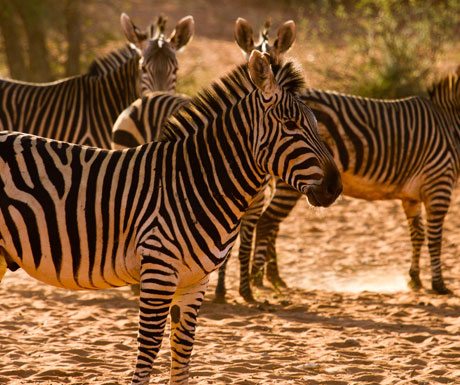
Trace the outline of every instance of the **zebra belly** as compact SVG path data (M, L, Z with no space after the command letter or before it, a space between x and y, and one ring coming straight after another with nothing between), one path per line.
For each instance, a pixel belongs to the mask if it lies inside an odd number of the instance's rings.
M354 174L346 173L342 173L343 194L350 197L368 200L379 200L402 199L409 199L419 201L421 200L420 191L420 184L415 178L402 185L396 185L381 183Z
M2 246L14 262L15 262L32 277L44 283L58 287L73 290L94 290L125 286L129 284L139 282L139 275L140 267L139 258L134 254L127 256L129 257L120 256L116 258L115 264L105 262L103 270L100 263L95 263L90 272L88 261L82 261L77 271L73 272L72 259L70 255L65 255L58 273L51 256L47 254L43 254L39 265L35 266L32 254L27 252L23 254L22 258L18 257L13 250L8 250L7 245ZM0 258L4 258L1 254Z

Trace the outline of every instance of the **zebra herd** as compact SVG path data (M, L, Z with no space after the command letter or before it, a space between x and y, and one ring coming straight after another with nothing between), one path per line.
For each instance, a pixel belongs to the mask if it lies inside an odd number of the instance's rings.
M419 263L420 251L425 239L420 206L425 205L433 289L442 295L450 292L443 282L440 257L443 223L460 167L460 74L449 75L431 87L428 100L418 97L383 101L305 88L302 72L295 63L283 57L295 42L295 22L288 21L279 28L273 44L269 42L270 21L266 22L256 44L250 24L240 17L235 23L235 38L247 61L193 97L174 93L178 64L175 53L189 42L195 30L192 16L184 17L166 39L166 18L160 17L144 33L123 13L120 24L130 44L95 61L86 74L43 85L0 79L0 208L0 279L7 270L24 269L29 275L48 284L69 289L101 289L140 283L138 353L132 384L148 384L154 360L159 350L169 315L171 324L171 384L187 384L197 318L211 272L220 268L216 299L225 300L225 265L235 241L240 234L240 294L248 301L253 301L250 283L261 284L265 262L268 279L276 285L284 284L277 271L275 243L279 225L302 195L314 206L329 207L342 192L347 195L368 200L400 199L408 220L413 252L410 273L412 287L421 287ZM270 184L274 190L270 202L263 202Z

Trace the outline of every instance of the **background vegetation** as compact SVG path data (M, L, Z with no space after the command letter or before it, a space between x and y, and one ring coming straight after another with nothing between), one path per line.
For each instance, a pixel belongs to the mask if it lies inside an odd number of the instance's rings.
M176 0L148 2L139 0L124 1L120 0L0 0L0 75L28 81L49 81L84 72L95 56L124 43L119 22L120 12L127 12L139 27L145 28L160 11L171 19L170 31L176 21L188 14L195 16L196 34L193 42L180 55L179 91L191 94L242 60L233 41L233 25L238 15L250 20L256 33L266 17L272 17L274 37L279 23L292 18L297 25L297 42L290 54L300 61L312 86L372 97L393 98L422 93L432 80L455 69L460 62L460 0L311 0L269 0L265 1L245 0L202 0L188 1Z

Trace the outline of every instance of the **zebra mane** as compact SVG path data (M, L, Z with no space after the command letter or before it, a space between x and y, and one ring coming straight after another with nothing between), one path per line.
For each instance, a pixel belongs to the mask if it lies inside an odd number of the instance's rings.
M444 77L440 80L432 85L428 90L428 94L430 99L436 104L444 108L449 107L456 109L460 109L460 73L456 72L458 73L448 75Z
M90 76L101 76L113 71L132 59L140 57L138 51L129 44L125 44L124 46L105 55L101 57L96 58L90 65L88 70L86 74Z
M191 102L172 115L165 124L160 140L165 141L183 138L197 131L194 121L199 121L202 116L211 118L217 115L235 103L235 94L239 98L250 93L255 89L255 85L251 81L248 71L248 63L240 65L230 73L200 92L192 98ZM272 70L278 85L290 93L296 94L305 88L305 82L303 74L300 67L294 61L289 61L283 64L272 64Z

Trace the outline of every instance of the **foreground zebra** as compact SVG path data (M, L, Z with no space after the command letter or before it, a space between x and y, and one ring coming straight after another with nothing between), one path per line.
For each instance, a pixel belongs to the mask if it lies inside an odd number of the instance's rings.
M263 186L267 173L278 176L307 196L312 205L329 206L341 191L340 175L331 156L318 136L313 114L295 95L303 85L303 78L291 63L272 69L266 56L255 50L247 65L240 66L229 75L196 98L168 122L161 141L121 151L111 151L75 145L17 133L5 132L0 134L0 253L9 266L17 264L33 277L56 286L72 289L99 289L141 282L138 359L131 384L147 384L161 343L168 314L171 314L171 384L187 384L197 316L208 282L209 274L224 262L237 237L241 217Z
M411 288L418 289L422 287L419 264L421 248L425 240L425 235L421 212L421 204L425 207L427 226L428 247L431 259L432 289L438 294L448 294L452 292L446 287L442 274L441 250L443 222L450 204L451 194L459 175L460 159L460 73L449 75L433 85L429 90L429 99L414 97L398 100L382 101L311 89L301 95L301 99L313 110L319 124L320 136L332 151L341 171L345 195L369 200L400 199L408 222L412 247L412 258L409 274ZM276 239L280 223L290 213L300 196L283 182L279 181L273 198L257 224L257 233L252 276L261 284L264 261L268 259L267 278L275 285L285 285L279 276L276 260Z
M281 63L285 54L289 51L295 41L296 35L295 23L291 20L284 22L279 28L272 45L269 40L269 32L271 25L271 20L268 18L259 34L259 39L255 43L252 27L246 19L240 17L235 21L234 36L235 40L238 45L247 59L254 49L260 50L269 54L274 62ZM250 281L249 266L251 257L254 234L256 226L264 207L266 197L263 190L258 198L253 202L246 212L241 222L240 235L240 247L238 252L238 256L240 264L240 287L239 292L246 300L250 302L254 301L250 287ZM228 262L228 258L223 265L219 268L219 273L217 285L215 291L215 302L225 302L226 290L225 283L226 267ZM271 179L272 191L275 182Z

